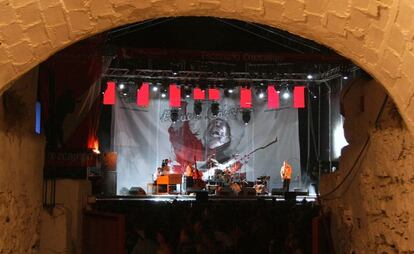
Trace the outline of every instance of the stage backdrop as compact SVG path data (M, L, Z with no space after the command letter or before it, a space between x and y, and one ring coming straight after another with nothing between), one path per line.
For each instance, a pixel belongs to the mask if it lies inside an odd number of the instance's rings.
M241 111L239 107L239 95L238 90L228 98L221 94L220 105L220 111L217 117L211 116L209 101L203 101L203 112L198 118L193 113L194 99L183 100L182 107L179 112L179 120L175 123L171 123L168 97L162 100L158 93L152 92L149 108L138 108L132 99L117 97L117 102L113 108L112 141L112 148L118 153L117 172L117 193L121 193L120 189L136 186L146 188L147 184L153 182L156 169L161 166L162 159L170 159L173 170L180 173L188 162L193 162L196 157L198 168L204 172L204 178L208 178L214 170L208 170L212 164L221 169L226 168L239 171L246 174L247 180L252 181L261 176L270 176L270 188L281 188L280 167L286 158L293 167L293 171L291 189L299 187L300 167L300 154L298 128L298 111L292 107L291 101L281 101L281 109L268 111L265 99L254 98L250 121L247 125L243 123ZM246 157L247 154L260 147L265 146L272 142L277 137L278 141Z

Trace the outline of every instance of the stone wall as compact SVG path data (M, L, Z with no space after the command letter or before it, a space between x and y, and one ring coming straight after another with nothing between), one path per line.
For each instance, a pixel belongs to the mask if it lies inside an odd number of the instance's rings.
M375 77L386 89L393 98L410 130L414 131L414 103L411 103L414 93L414 15L414 0L343 0L339 1L325 0L150 0L133 1L129 0L6 0L0 2L0 93L8 86L10 82L40 63L56 52L79 40L114 28L148 19L175 16L209 16L230 18L264 24L296 34L330 47L359 65Z
M42 178L45 140L43 136L37 136L34 131L35 113L35 103L37 87L37 69L34 69L13 84L12 88L6 91L0 98L0 253L32 253L37 251L39 243L39 217L42 206Z
M323 176L321 180L321 194L325 212L330 212L332 216L332 222L331 227L334 245L338 253L414 253L414 234L414 205L412 201L414 197L414 173L413 169L414 153L414 145L413 138L403 122L394 104L379 84L373 80L369 81L358 80L353 83L349 90L345 90L342 104L345 117L346 135L349 146L343 149L339 170L335 173ZM330 191L343 182L335 192Z

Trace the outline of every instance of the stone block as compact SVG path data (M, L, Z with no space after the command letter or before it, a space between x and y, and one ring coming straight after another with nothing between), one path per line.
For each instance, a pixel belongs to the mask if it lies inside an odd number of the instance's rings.
M389 37L388 42L389 47L393 49L398 55L402 55L403 52L405 48L407 41L405 38L405 37L399 28L400 27L394 26L391 29Z
M63 5L66 10L66 11L81 10L85 9L85 4L84 0L65 0L61 2L63 2Z
M1 64L0 65L0 84L4 84L4 85L8 84L10 80L11 80L15 77L16 73L16 72L11 62L7 62L9 63ZM3 87L0 87L0 92L2 91Z
M53 47L51 43L49 42L45 42L47 43L40 44L35 47L34 48L34 54L35 58L42 60L46 57L48 57L53 51L52 52Z
M285 9L283 15L285 17L291 20L296 21L304 21L306 20L306 16L304 12L305 5L304 4L302 1L295 0L291 0L286 2L285 3Z
M23 41L19 40L20 42L14 45L9 48L9 51L12 57L13 61L14 64L18 64L19 65L28 63L33 57L33 50L31 46L27 41Z
M43 15L45 21L48 26L54 26L58 24L61 24L66 23L64 12L61 7L62 6L57 5L57 6L50 7L42 11Z
M368 27L370 24L370 18L366 16L367 15L363 13L359 10L354 8L352 8L350 12L350 15L348 23L347 28L351 30L360 30L365 31Z
M51 43L54 45L60 45L65 44L65 43L70 41L70 37L69 30L66 24L62 24L52 27L48 28L48 32L50 39Z
M410 80L403 76L401 78L397 79L395 84L392 89L392 91L395 97L395 100L397 96L401 106L410 104L409 103L411 98L413 97L414 93L414 86L410 84Z
M47 34L46 29L43 23L38 23L26 29L24 32L31 43L35 46L39 44L45 43L45 42L49 41L48 35Z
M84 32L85 32L92 29L91 19L90 21L89 13L85 11L72 11L67 14L67 15L70 26L73 33Z
M390 16L390 10L387 8L379 8L378 11L378 16L372 18L372 24L378 27L385 29L386 26Z
M378 54L378 52L375 47L366 47L364 53L364 57L366 62L371 65L376 65L379 59Z
M263 0L243 0L242 5L243 8L245 9L257 11L263 11Z
M225 12L228 13L234 13L238 11L240 7L236 5L235 5L233 0L221 0L220 5L220 10Z
M325 10L324 8L322 11L326 11L331 13L335 13L335 15L343 17L345 17L349 16L349 9L350 7L348 1L327 1L327 5Z
M409 78L409 79L414 81L414 53L406 51L402 59L402 73Z
M374 50L378 50L378 49L382 43L384 36L383 30L376 26L370 26L365 35L365 43L368 48L372 48Z
M176 0L176 3L177 9L181 11L186 12L197 10L198 4L199 3L191 1L185 0Z
M15 11L10 4L9 1L1 1L0 4L0 25L3 25L13 23L16 18L16 14Z
M389 49L386 49L383 54L380 61L380 68L390 76L390 78L394 79L400 77L400 72L401 60L399 56L396 53Z
M35 2L28 5L17 8L16 10L19 21L23 23L25 25L23 26L28 26L32 24L42 22L41 18L40 11L38 3Z
M346 32L345 30L346 22L347 22L346 18L337 16L331 13L328 13L325 18L326 20L326 28L333 33L337 34L341 36L345 36Z
M111 6L111 3L107 0L91 0L89 4L90 4L91 15L94 17L98 17L111 15L114 11Z
M9 45L15 44L25 38L23 34L23 31L20 25L21 24L14 23L9 25L0 27L0 35L2 38L2 44Z
M306 12L312 13L318 15L323 15L326 11L327 8L329 4L329 0L305 0L305 8Z
M283 4L277 1L269 0L264 0L264 7L265 11L264 16L265 14L265 19L272 21L280 20L281 19L284 8Z
M411 31L413 27L414 21L414 14L413 16L414 11L414 7L406 2L402 1L400 6L398 12L395 22L401 29L403 32L407 33Z

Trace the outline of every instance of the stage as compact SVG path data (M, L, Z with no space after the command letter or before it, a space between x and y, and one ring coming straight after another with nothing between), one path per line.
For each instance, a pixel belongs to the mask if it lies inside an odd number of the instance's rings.
M226 196L212 195L213 194L203 195L199 193L206 193L201 191L190 195L176 194L148 195L122 195L103 197L105 196L96 196L96 202L104 202L108 201L112 202L116 201L123 202L137 202L141 201L160 202L193 202L201 200L206 201L218 202L233 201L231 202L238 201L242 202L245 201L286 201L285 196L280 194L276 195L262 195L240 196L230 195ZM295 202L314 202L316 199L316 195L310 195L304 192L289 192L287 196L291 198L289 201L295 200Z

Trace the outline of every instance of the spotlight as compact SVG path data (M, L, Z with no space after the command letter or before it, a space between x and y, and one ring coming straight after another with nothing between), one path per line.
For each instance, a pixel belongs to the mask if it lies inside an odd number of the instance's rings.
M308 74L307 77L307 79L313 79L313 76L310 74Z
M127 93L123 93L123 96L127 96L128 94Z
M200 116L200 115L202 111L202 102L200 101L195 101L194 106L194 112L196 116Z
M213 116L217 116L219 112L219 103L215 102L214 101L211 105L211 112Z
M244 110L242 113L242 119L245 125L247 125L249 123L251 116L251 114L249 110Z
M345 80L348 80L348 76L343 76L344 81Z
M315 99L317 99L317 96L315 95L312 97Z
M282 95L283 99L289 99L290 97L290 93L287 91L285 91Z
M120 83L119 85L119 89L122 90L125 88L125 84L124 83Z
M161 97L164 98L167 96L165 92L163 92L162 94L161 92Z
M259 98L262 99L265 97L265 94L262 92L259 93Z
M189 98L190 98L190 95L188 94L184 97Z
M233 89L229 89L228 91L231 95L234 91Z
M171 119L171 120L174 124L178 119L179 115L179 110L177 109L171 109L170 115Z
M158 87L157 86L153 86L152 90L153 92L157 92L158 91Z

